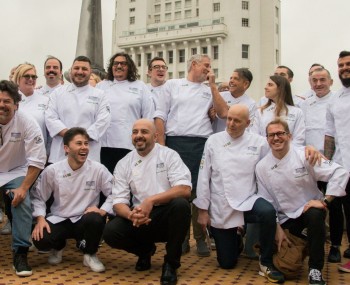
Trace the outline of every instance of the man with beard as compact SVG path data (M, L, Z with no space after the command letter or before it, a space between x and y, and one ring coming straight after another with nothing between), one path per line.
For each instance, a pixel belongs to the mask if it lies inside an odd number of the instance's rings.
M38 92L42 94L42 95L49 96L54 90L62 85L61 83L62 75L62 63L58 58L51 56L50 56L45 60L44 67L44 74L46 81L46 85L37 90L39 91Z
M109 61L107 80L101 82L96 87L105 91L106 97L111 107L111 122L109 127L101 140L102 147L101 152L101 163L105 165L112 174L116 164L122 158L133 149L132 143L130 141L129 136L134 122L141 118L146 118L153 119L154 109L154 105L152 101L152 95L144 82L138 80L139 76L135 63L129 55L123 52L114 54Z
M51 95L47 110L45 113L45 119L48 130L52 138L51 150L48 162L53 163L65 158L63 143L63 137L66 131L73 127L84 127L89 135L90 143L90 159L100 161L100 141L102 136L109 126L110 120L110 106L103 91L97 89L89 85L89 81L91 73L91 63L90 59L84 56L78 56L73 62L70 73L72 83L61 87L54 91Z
M157 136L155 127L153 122L147 119L140 119L135 122L132 128L132 143L136 148L118 162L114 172L115 182L112 192L114 208L117 216L106 225L103 236L106 243L112 247L125 250L138 256L138 260L135 269L140 272L151 268L151 256L156 252L155 242L166 242L166 252L162 269L161 284L177 284L177 276L176 269L180 267L181 247L190 223L190 206L188 201L191 191L190 172L176 152L166 147L156 144Z
M208 112L212 105L220 118L226 118L228 107L226 103L220 95L215 82L215 75L211 69L211 58L207 55L195 54L187 62L188 73L187 78L169 80L163 85L162 94L159 98L159 105L155 113L155 122L158 134L158 142L171 148L178 152L180 156L191 172L192 182L192 195L191 200L195 199L199 166L205 143L207 139L213 132L212 127ZM205 241L205 235L197 221L198 209L192 205L192 216L193 232L197 248L197 255L202 257L209 256L210 252ZM183 246L183 254L190 252L189 237L189 231ZM209 87L204 83L207 79L209 82Z
M166 64L165 60L161 57L155 57L149 62L148 67L148 72L147 74L150 79L150 83L147 84L148 87L152 94L152 98L154 103L155 108L155 110L158 103L158 97L161 96L161 89L164 84L166 81L168 67Z
M13 215L12 222L12 238L13 260L13 266L18 276L28 276L32 275L32 270L27 261L27 256L28 250L31 245L30 241L30 235L32 222L30 200L28 193L29 189L36 179L41 170L43 169L46 161L46 154L42 132L33 118L18 110L18 104L21 99L17 85L9 81L4 80L0 82L0 156L1 160L0 167L0 190L5 192L11 200L11 210Z
M74 127L66 131L63 138L67 158L63 160L50 165L42 172L34 188L31 192L33 215L36 220L36 224L32 234L34 244L40 250L51 251L48 261L49 264L58 264L62 262L62 255L67 239L72 238L76 240L78 248L84 253L83 264L95 272L105 271L105 267L96 255L104 227L107 212L112 213L112 199L108 197L104 204L99 208L100 193L107 197L111 194L113 181L113 177L104 166L97 162L88 159L89 149L89 136L84 128ZM53 202L50 208L50 214L46 215L46 203L52 194Z
M324 150L324 154L328 159L332 159L336 162L342 165L350 172L350 131L349 127L350 115L349 111L350 109L350 51L343 51L339 53L338 64L338 75L343 87L334 94L328 105L326 117L326 126ZM331 203L331 207L340 211L342 205L344 210L346 223L346 228L349 248L345 250L343 257L350 258L350 183L348 183L346 187L346 196L341 198L337 198ZM350 262L338 267L340 271L350 272ZM341 234L343 231L343 220L341 217L337 223Z

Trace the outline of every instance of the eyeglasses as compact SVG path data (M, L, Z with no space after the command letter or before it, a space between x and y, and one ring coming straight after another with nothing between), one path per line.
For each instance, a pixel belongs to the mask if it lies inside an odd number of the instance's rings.
M22 77L28 80L31 78L33 80L35 80L39 77L36 75L32 75L26 74L28 75L23 75Z
M268 133L266 137L270 139L273 139L276 135L279 139L280 138L290 133L284 131L284 132Z
M164 70L168 70L168 66L164 65L155 65L151 67L151 71L153 69L158 70L162 70L160 69Z
M120 61L122 62L116 61L114 61L113 63L113 67L114 66L122 65L120 66L125 67L127 66L127 62L125 61Z

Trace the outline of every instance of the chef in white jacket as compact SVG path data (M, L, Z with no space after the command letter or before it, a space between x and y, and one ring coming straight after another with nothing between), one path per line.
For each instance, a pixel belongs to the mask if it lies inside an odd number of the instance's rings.
M89 85L89 80L91 73L91 63L90 59L84 56L78 56L74 61L71 70L71 74L72 83L61 87L54 91L51 95L47 110L45 113L45 118L46 124L52 138L52 142L49 160L50 164L56 162L65 158L63 143L63 135L69 128L76 127L81 127L86 128L90 138L90 160L100 161L101 138L109 126L110 122L110 106L103 92Z
M267 200L272 203L275 208L278 218L276 238L279 248L283 240L287 240L282 228L287 229L293 234L302 237L305 227L307 231L307 238L310 256L309 261L309 284L326 284L323 280L321 273L324 263L325 224L326 210L335 196L345 196L345 188L349 178L348 172L341 166L333 162L326 160L322 160L321 164L317 164L313 167L306 162L304 152L291 144L291 140L292 136L289 131L288 124L283 120L278 118L268 124L266 129L268 142L272 151L257 164L256 171L258 186L258 194L263 196ZM324 181L329 183L324 198L322 193L317 186L317 181Z
M50 165L44 170L38 179L36 186L31 192L33 215L37 222L32 234L33 242L39 250L51 250L48 262L53 265L62 262L62 252L68 238L73 238L77 241L77 245L84 254L83 264L90 267L94 272L103 272L105 268L96 255L103 230L105 222L104 216L108 213L112 214L112 200L110 196L113 183L113 177L104 166L97 162L87 159L89 152L89 136L84 128L75 127L68 130L64 136L64 148L67 155L66 159ZM50 208L50 212L47 216L46 203L52 194L53 202ZM100 193L107 197L105 202L99 209Z
M268 153L268 145L263 137L246 131L250 124L248 106L238 104L230 107L227 118L226 130L215 134L209 137L206 143L202 160L200 166L197 188L197 197L193 202L199 209L198 222L204 227L209 226L215 241L217 252L217 259L221 267L226 269L233 268L237 262L238 254L237 227L247 222L260 223L264 224L260 228L260 241L261 249L260 268L261 274L273 282L283 282L284 276L273 267L272 259L276 222L275 210L271 204L256 194L255 165Z

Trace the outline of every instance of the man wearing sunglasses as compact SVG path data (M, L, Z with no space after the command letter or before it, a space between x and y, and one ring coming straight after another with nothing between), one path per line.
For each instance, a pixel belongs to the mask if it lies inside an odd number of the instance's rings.
M28 193L29 189L36 179L40 171L44 168L46 160L46 154L43 136L39 127L33 118L18 110L18 104L21 99L17 85L9 81L4 80L0 82L0 155L1 159L0 168L0 190L5 191L11 200L12 224L12 238L13 260L13 266L18 276L28 276L32 275L32 270L27 261L27 255L29 247L31 246L30 239L32 220L30 200Z
M322 271L324 264L324 248L326 237L325 224L326 212L335 196L344 196L346 187L349 177L349 173L340 165L331 161L322 159L321 163L317 164L313 167L306 161L304 153L291 144L292 134L290 134L288 124L284 121L278 118L268 124L266 128L267 140L271 150L256 166L256 173L258 185L258 193L273 205L277 214L276 240L279 250L283 241L289 241L282 229L288 229L291 234L306 239L308 243L309 253L309 259L308 263L309 271L309 284L318 284L325 285L322 275ZM321 181L328 182L328 186L324 197L317 185L317 181Z

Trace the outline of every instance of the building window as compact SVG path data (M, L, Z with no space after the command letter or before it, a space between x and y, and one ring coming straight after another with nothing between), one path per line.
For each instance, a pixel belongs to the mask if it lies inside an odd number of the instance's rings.
M137 54L137 66L140 67L141 65L141 54Z
M168 77L169 79L173 79L173 72L168 72Z
M219 47L217 46L213 46L213 59L219 59Z
M163 58L163 51L159 51L157 55L159 57Z
M249 2L247 1L242 1L242 10L249 10Z
M148 65L152 58L152 54L151 53L147 53L146 55L146 59L147 65Z
M131 3L137 1L135 0L130 0Z
M193 55L197 54L197 48L191 48L191 55Z
M185 72L184 71L180 71L179 73L178 71L178 78L184 78L185 76Z
M130 8L129 11L131 12L135 12L135 8Z
M191 5L191 0L185 0L185 7L190 7Z
M176 1L175 4L175 9L181 9L181 1Z
M220 11L220 3L213 3L213 11L216 12Z
M176 13L175 11L175 19L178 20L176 19L181 19L181 11L177 11Z
M159 23L160 21L160 15L155 15L154 18L155 23Z
M249 27L249 19L247 18L242 18L242 27Z
M196 12L196 16L199 17L199 9L197 7Z
M276 49L276 64L279 65L280 64L279 61L279 51L280 50Z
M275 7L275 15L278 19L279 17L279 8L277 7Z
M245 59L249 59L249 45L243 44L242 45L242 58Z
M165 15L165 19L166 21L170 21L171 19L171 13L166 13Z
M279 26L276 22L275 28L276 26L276 33L278 36L279 32Z
M183 49L179 50L179 63L185 62L185 51L186 50Z
M207 54L208 52L208 48L206 47L202 47L202 54Z
M154 8L155 13L160 13L161 9L161 5L159 4L157 5L155 5Z
M171 4L173 3L166 3L165 6L165 11L171 11L171 7L172 9Z
M190 18L191 16L191 10L185 10L185 18Z
M214 68L213 71L215 75L215 78L218 78L218 69L216 68Z
M135 17L133 16L129 18L129 24L135 24Z
M173 62L173 51L168 51L168 60L169 64L172 64Z

